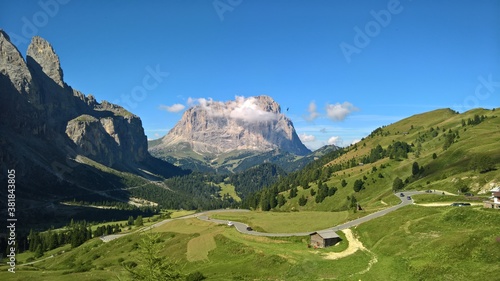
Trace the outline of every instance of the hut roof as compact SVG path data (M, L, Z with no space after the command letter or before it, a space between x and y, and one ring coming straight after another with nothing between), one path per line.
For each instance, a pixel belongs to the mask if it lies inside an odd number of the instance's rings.
M319 231L311 233L310 235L319 234L322 238L327 239L332 238L336 238L340 237L336 234L336 232L332 230L321 230L323 231Z

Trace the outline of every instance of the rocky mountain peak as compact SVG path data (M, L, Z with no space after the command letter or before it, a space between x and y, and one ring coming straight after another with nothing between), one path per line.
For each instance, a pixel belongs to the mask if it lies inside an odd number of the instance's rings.
M30 73L21 54L17 48L10 42L10 38L4 31L0 29L0 74L4 75L12 84L18 92L26 94L30 92L30 86L32 78Z
M310 152L302 143L297 135L290 119L281 113L280 105L269 96L257 96L255 97L238 97L234 100L224 102L202 99L198 99L198 104L185 111L182 118L170 132L164 137L160 143L149 149L154 153L161 151L173 151L188 147L198 154L218 154L247 150L264 152L278 149L298 155L304 155Z
M109 166L126 165L132 166L147 160L150 156L147 152L147 141L140 118L134 115L123 108L105 101L99 103L93 95L86 95L65 84L59 58L50 44L44 39L37 36L33 37L28 49L26 62L15 46L9 40L9 36L4 32L0 30L0 93L3 100L8 101L0 105L0 128L8 125L9 131L13 130L26 136L33 135L43 141L50 140L52 144L58 147L67 148L77 153Z
M10 41L10 38L7 33L2 30L4 29L0 29L0 37L4 37L7 41Z
M273 99L269 96L263 95L255 97L254 98L256 102L256 103L262 110L276 114L280 114L281 112L281 108L279 104Z
M44 39L38 36L34 36L28 48L27 55L27 59L28 65L37 71L41 68L41 72L42 71L57 84L62 87L64 87L63 76L63 72L60 63L59 58L50 44Z

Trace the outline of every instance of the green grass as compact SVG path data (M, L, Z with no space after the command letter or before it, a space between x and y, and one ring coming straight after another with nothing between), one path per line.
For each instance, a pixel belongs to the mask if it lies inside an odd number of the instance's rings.
M241 202L241 198L236 193L234 185L230 184L227 184L222 182L217 185L221 188L221 191L219 193L222 197L224 194L228 194L237 202Z
M474 280L489 279L500 270L500 244L497 240L500 217L498 210L483 209L478 207L464 208L434 208L415 206L408 206L352 229L368 251L358 251L351 255L337 260L325 260L323 254L345 250L348 246L343 235L339 233L344 240L337 246L316 250L307 248L308 237L273 238L244 235L229 227L199 220L194 218L175 220L153 230L161 234L163 249L161 255L170 260L177 261L184 274L200 271L210 280L319 280L324 279L347 280ZM113 280L129 280L120 262L139 261L137 246L145 234L133 234L107 243L94 239L76 248L32 266L18 267L16 275L9 275L4 265L0 266L0 279L5 280ZM310 218L314 212L292 212L279 219L304 221L303 213L308 213ZM256 218L268 219L255 211Z
M169 210L167 211L171 212L171 218L176 218L185 216L190 215L195 213L195 211L191 210Z
M465 196L461 195L457 196L449 195L445 195L432 193L430 194L424 194L416 195L412 196L413 199L415 203L419 204L423 203L444 202L463 202L480 203L486 200L488 200L488 196Z
M383 280L384 276L391 276L397 280L476 280L487 279L500 271L500 266L497 262L500 258L500 243L497 239L500 219L500 213L496 210L483 209L479 207L467 208L430 208L414 206L409 206L387 215L377 220L366 223L358 227L357 231L366 247L372 250L384 262L373 266L373 269L363 277L368 280ZM395 272L393 268L401 268Z
M321 230L341 223L347 220L348 216L348 211L338 212L322 212L304 211L302 212L224 212L211 215L213 218L225 220L232 220L242 222L252 226L255 230L267 232L289 233L294 232L303 232Z

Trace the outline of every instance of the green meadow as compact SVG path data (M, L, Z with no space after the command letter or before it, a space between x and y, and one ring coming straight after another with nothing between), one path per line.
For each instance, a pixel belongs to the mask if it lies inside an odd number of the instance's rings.
M325 259L326 254L344 251L349 245L343 233L339 232L343 240L335 246L325 249L307 248L309 237L274 238L245 235L226 225L219 225L194 218L175 220L152 230L161 234L161 256L175 263L185 275L199 271L209 280L426 280L477 280L490 278L500 271L500 234L498 230L500 215L497 210L483 209L479 207L433 207L407 206L382 217L363 224L351 230L365 248L343 258L334 260ZM46 254L41 262L25 266L17 266L15 274L9 273L6 266L1 266L0 279L5 280L131 280L122 264L140 261L139 253L141 241L148 233L134 233L107 243L94 239L74 249L67 247L55 250ZM243 213L225 214L236 220L248 220L264 227L279 219L306 222L304 218L313 216L325 219L326 214L310 212L272 213L282 217L264 216L255 212ZM310 220L308 228L320 229L326 226L319 220ZM286 228L283 221L277 231L295 231L295 227ZM26 259L30 253L24 253L18 259ZM346 214L337 214L340 218Z

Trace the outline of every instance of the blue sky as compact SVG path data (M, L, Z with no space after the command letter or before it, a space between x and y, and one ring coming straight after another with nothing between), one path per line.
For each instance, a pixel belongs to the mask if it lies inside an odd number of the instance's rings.
M347 145L367 135L376 128L415 114L439 108L449 107L462 112L474 107L497 108L500 102L500 1L471 1L392 0L372 1L240 0L114 1L42 0L38 1L0 1L0 27L8 32L24 56L31 36L38 35L48 40L59 55L66 83L86 94L94 94L99 101L106 100L120 104L141 118L148 138L153 139L165 135L181 117L190 99L210 98L216 101L227 101L239 96L269 95L278 102L293 122L298 133L308 147L314 149L328 143Z

